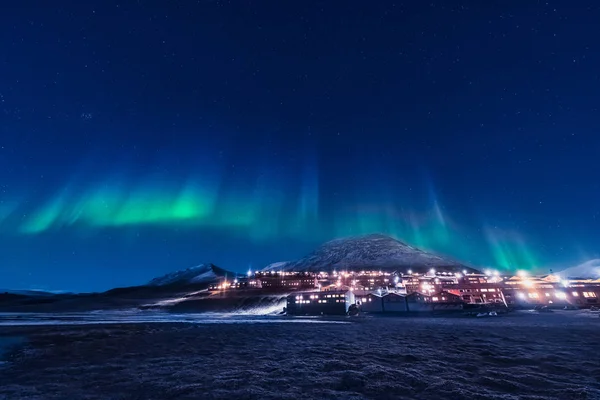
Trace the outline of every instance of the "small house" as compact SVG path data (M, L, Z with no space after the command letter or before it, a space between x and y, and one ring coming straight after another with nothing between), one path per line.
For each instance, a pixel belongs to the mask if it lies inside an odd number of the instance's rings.
M382 297L383 312L387 312L391 313L398 312L407 312L407 296L403 294L391 292Z
M356 303L359 308L361 312L376 313L380 313L384 311L383 306L383 296L379 294L373 293L368 293L361 295L356 294Z

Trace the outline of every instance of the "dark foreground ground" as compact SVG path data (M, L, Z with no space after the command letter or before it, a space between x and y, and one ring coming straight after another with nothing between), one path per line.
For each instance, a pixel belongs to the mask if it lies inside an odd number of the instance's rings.
M36 327L0 327L0 341L25 339L24 344L4 357L9 361L0 366L0 399L304 399L600 399L600 318L562 313L543 315L516 313L508 316L484 319L440 318L355 318L344 324L274 322L270 323L210 324L151 324Z

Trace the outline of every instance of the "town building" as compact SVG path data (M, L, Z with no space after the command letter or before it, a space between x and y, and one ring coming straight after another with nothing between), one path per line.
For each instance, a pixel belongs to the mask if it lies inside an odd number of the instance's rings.
M357 305L362 312L373 313L398 313L421 312L463 310L464 301L458 296L444 291L433 294L426 294L418 292L413 292L409 295L395 292L367 293L369 294L356 295Z
M266 289L292 289L296 290L301 289L316 288L318 284L317 278L314 273L306 272L285 272L269 271L267 272L257 272L254 277L260 284L259 288Z
M355 304L355 297L353 291L324 291L322 292L299 292L288 295L286 301L286 313L289 315L347 315L350 306Z
M512 307L521 307L528 308L536 306L559 307L568 307L587 308L600 305L600 279L562 279L555 275L537 276L530 276L522 274L505 279L502 291L508 305Z
M574 279L564 280L555 275L531 276L524 274L503 277L496 273L492 274L437 272L433 270L423 274L409 272L401 273L366 269L362 271L304 272L276 271L257 272L247 277L223 278L209 287L209 291L248 290L261 290L267 292L331 292L356 293L357 304L364 312L401 312L425 309L441 309L456 308L458 303L471 306L482 306L533 307L538 306L587 308L593 306L600 306L600 279ZM319 310L327 307L317 302Z
M464 309L464 303L459 296L446 292L441 292L434 294L425 294L417 292L413 292L407 296L407 312L420 312L443 311L456 311Z
M383 296L380 294L369 292L355 292L356 303L359 308L361 312L375 313L379 313L383 312Z

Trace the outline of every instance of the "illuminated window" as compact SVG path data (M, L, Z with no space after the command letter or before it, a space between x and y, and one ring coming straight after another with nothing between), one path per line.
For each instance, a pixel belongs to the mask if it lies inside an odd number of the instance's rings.
M546 297L550 297L550 293L546 292L545 295Z
M483 288L482 287L481 292L486 292L489 290L484 288Z
M529 298L537 298L539 297L538 294L539 293L533 292L532 293L528 293Z
M583 292L583 296L587 298L595 298L597 297L596 293L592 292Z
M573 293L572 291L572 295L575 297L578 297L579 295L579 293L574 291Z
M439 298L437 297L432 297L432 300L435 301L439 301Z

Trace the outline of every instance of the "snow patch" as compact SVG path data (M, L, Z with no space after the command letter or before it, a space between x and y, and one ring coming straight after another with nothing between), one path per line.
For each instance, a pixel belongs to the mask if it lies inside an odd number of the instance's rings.
M565 278L583 278L600 279L600 259L593 259L574 267L568 268L564 270L555 274Z
M364 268L376 268L384 270L395 270L408 268L426 270L433 268L437 268L451 271L474 270L459 263L424 251L385 235L377 234L337 239L327 242L307 256L296 261L275 263L268 266L263 270L304 271L316 272L321 271L329 271L333 269L345 269L354 270Z

